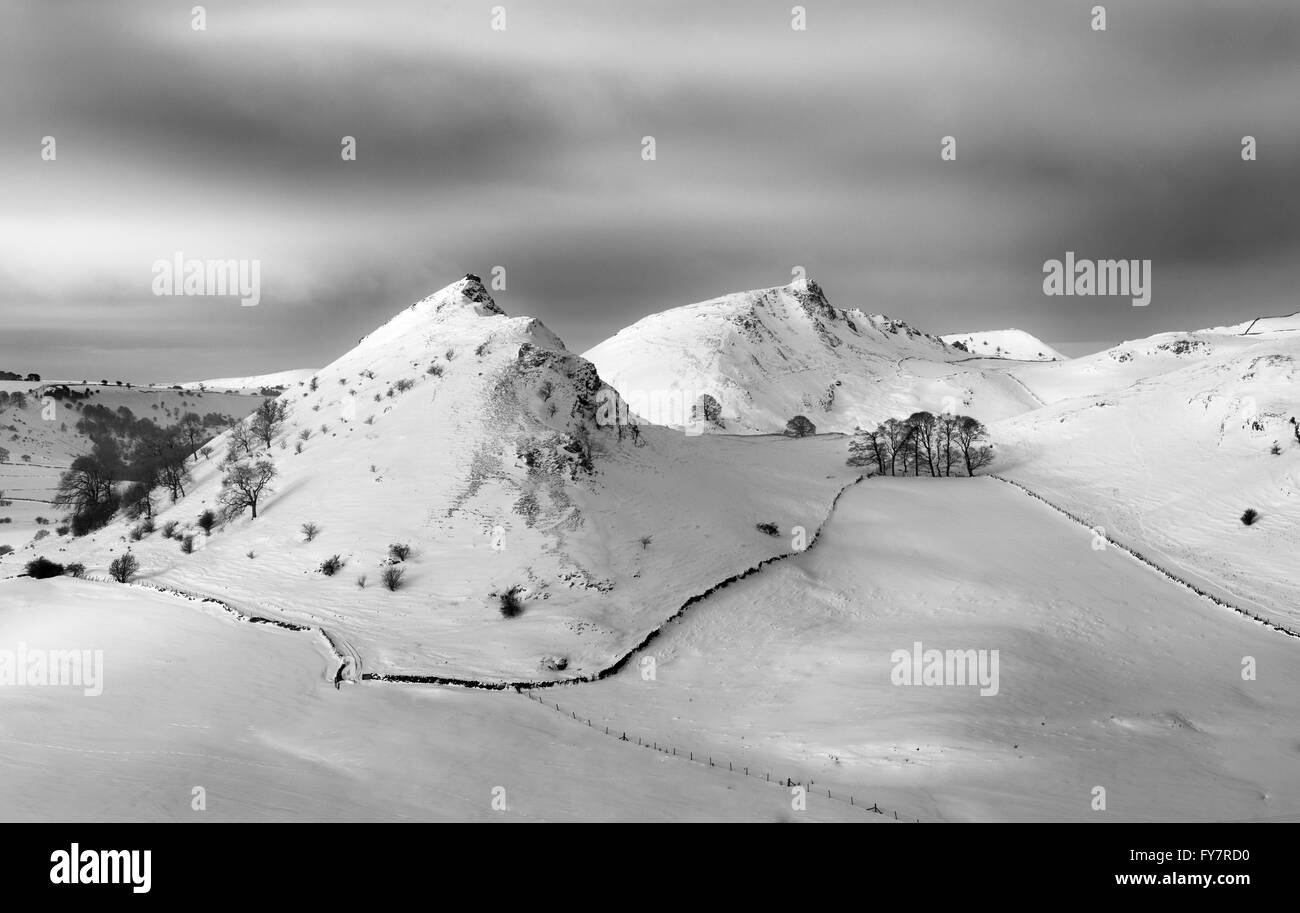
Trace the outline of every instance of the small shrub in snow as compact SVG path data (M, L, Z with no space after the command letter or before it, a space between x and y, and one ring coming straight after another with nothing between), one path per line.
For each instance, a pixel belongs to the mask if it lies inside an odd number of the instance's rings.
M320 530L319 526L313 522L308 522L301 525L301 530L307 542L311 542L318 534Z
M250 560L255 559L255 550L251 550L246 553L246 555Z
M444 370L442 366L435 363L430 365L426 372L430 375L440 377L444 375Z
M756 524L756 529L770 536L779 536L779 530L776 524L768 522Z
M644 550L652 541L652 535L647 535L641 537L639 541Z
M500 604L499 608L502 616L506 618L514 618L520 616L524 610L519 594L522 587L514 586L499 595Z
M80 579L85 577L85 573L86 569L83 563L72 563L66 566L65 571L66 575L72 577Z
M206 509L199 515L197 523L206 535L210 535L216 521L216 513L211 509Z
M408 391L414 387L415 383L413 379L404 378L395 382L395 388L400 394Z
M186 535L181 541L181 551L185 554L191 554L194 549L194 535Z
M381 578L384 585L389 591L394 591L400 588L405 573L405 569L397 566L389 566L382 571Z
M326 559L320 566L319 571L327 576L333 576L345 566L345 562L336 554Z
M405 561L409 556L411 552L411 548L409 544L394 543L390 545L388 550L390 558L395 561L400 562Z
M1245 525L1249 526L1255 523L1259 516L1258 512L1253 508L1247 508L1240 517L1241 522Z
M366 588L367 580L367 575L363 574L357 578L357 583L358 587L363 589Z
M177 521L167 521L162 528L162 534L164 538L173 538L176 528L178 524Z

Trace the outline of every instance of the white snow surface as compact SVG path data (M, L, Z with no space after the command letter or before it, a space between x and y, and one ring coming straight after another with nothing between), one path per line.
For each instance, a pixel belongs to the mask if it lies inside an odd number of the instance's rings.
M294 369L272 373L240 377L228 377L179 383L183 389L194 390L201 388L211 391L255 392L266 387L291 387L307 380L316 372L312 369Z
M648 316L584 353L605 379L631 402L650 401L671 391L713 396L722 406L721 425L710 430L735 433L780 432L791 418L802 413L821 431L852 432L857 425L873 425L891 416L902 417L919 410L962 412L990 420L1018 414L1038 405L1020 385L996 371L980 370L984 363L901 320L833 306L817 283L811 280L781 287L737 293Z
M948 334L941 337L947 344L962 343L972 355L1027 361L1066 361L1065 356L1030 333L1014 328L1010 329L959 334Z

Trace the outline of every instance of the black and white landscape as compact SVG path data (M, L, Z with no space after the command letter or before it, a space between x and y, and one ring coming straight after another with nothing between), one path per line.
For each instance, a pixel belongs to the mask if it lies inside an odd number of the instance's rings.
M0 819L8 821L1124 821L1300 820L1300 305L1297 301L1300 13L1294 4L1067 3L749 4L240 2L203 5L17 2L1 12L0 415Z

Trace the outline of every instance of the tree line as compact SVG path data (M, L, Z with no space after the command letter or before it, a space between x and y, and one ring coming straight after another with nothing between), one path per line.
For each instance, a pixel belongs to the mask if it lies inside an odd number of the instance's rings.
M226 461L235 463L235 453L241 449L248 456L254 440L261 439L267 444L285 417L284 405L267 399L250 422L212 413L202 417L192 412L184 414L179 423L164 428L147 419L138 419L125 407L114 410L96 406L87 407L76 428L91 439L92 451L76 458L69 469L62 474L52 504L70 511L69 522L73 536L83 536L106 525L120 510L129 519L143 518L152 521L160 496L168 496L173 503L184 497L191 480L190 463L213 452L205 444L225 427L232 432L232 447ZM121 482L128 482L124 490L118 490Z
M962 475L972 476L993 461L993 449L986 426L973 417L948 413L936 414L920 410L904 419L890 418L871 429L857 428L849 443L848 466L873 466L879 475L921 475L923 470L931 477Z

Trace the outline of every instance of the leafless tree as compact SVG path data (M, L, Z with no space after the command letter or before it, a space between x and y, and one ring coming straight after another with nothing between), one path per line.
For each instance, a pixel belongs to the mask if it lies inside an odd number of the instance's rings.
M956 438L969 476L973 476L976 470L990 464L993 459L992 448L988 441L988 430L980 421L968 416L959 416Z
M267 448L271 447L274 436L284 422L287 415L287 406L283 401L276 399L265 399L258 408L252 419L252 433L263 442Z
M907 422L912 431L914 470L917 475L923 458L931 476L937 475L935 462L936 446L937 418L929 411L919 411L908 417Z
M239 516L246 508L252 510L252 518L256 519L258 505L263 496L269 492L269 483L278 475L274 465L269 459L262 459L252 464L236 462L229 464L223 477L220 500L229 516Z
M938 460L943 469L944 476L952 476L952 467L957 459L957 450L956 441L959 422L958 417L950 413L943 413L937 418L936 439L936 445Z
M848 466L858 466L875 465L878 474L885 474L887 444L880 425L873 429L857 428L849 443L849 451Z

